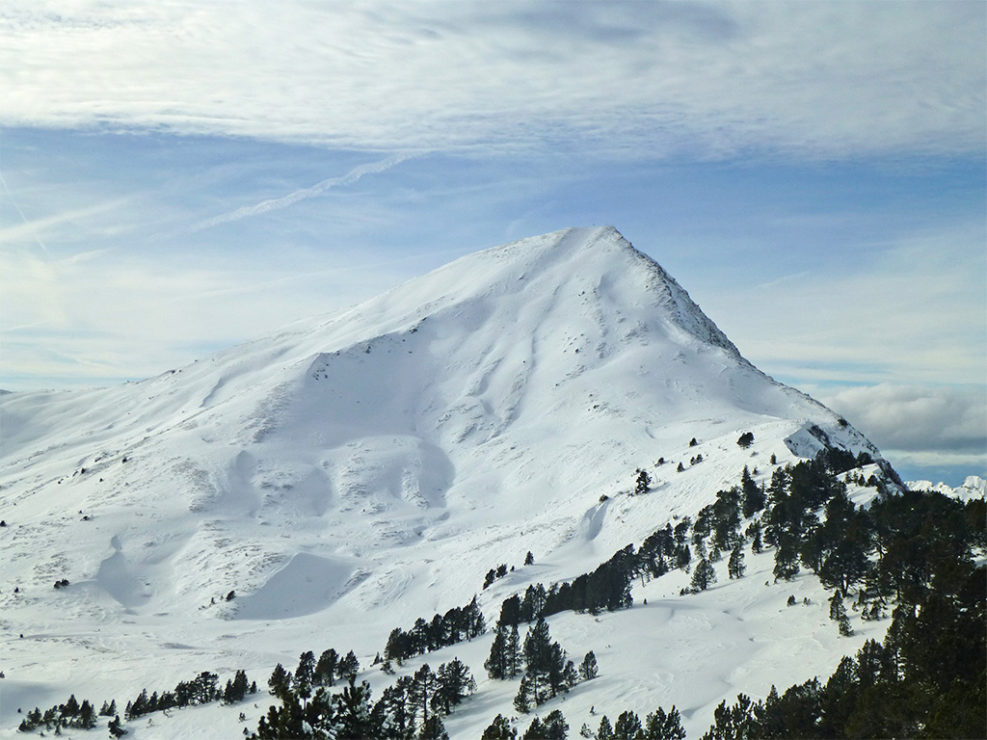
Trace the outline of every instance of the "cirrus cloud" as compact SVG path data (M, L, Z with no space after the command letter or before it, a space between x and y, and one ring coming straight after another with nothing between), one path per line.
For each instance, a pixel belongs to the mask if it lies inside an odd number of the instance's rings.
M79 0L68 7L53 0L12 0L0 11L5 37L0 53L1 125L88 126L231 135L310 142L340 148L382 151L533 151L578 145L581 151L616 158L682 152L713 158L752 150L821 158L893 152L964 154L983 151L985 8L980 2L922 3L570 3L563 6L509 1L495 3L291 2L223 4Z

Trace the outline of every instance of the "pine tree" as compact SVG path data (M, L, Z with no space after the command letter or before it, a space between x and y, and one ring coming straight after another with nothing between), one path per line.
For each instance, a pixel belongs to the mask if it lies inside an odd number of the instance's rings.
M490 678L502 680L507 678L507 646L509 635L508 629L503 625L498 623L496 629L495 634L487 660L484 663L484 667L487 671Z
M532 683L529 676L526 672L521 678L518 690L515 696L513 703L516 710L521 713L527 713L531 706L534 697Z
M191 693L191 703L196 704L203 704L208 703L220 697L220 692L217 687L218 679L218 675L207 671L203 671L190 683Z
M346 655L337 665L337 675L342 679L346 680L357 675L360 669L360 664L355 654L351 649Z
M831 598L829 602L830 607L829 612L830 619L837 622L839 633L844 636L851 636L853 632L843 601L843 594L837 589Z
M837 491L826 505L826 521L819 531L822 542L821 564L818 571L820 581L828 588L839 588L846 595L852 586L864 580L872 569L867 554L871 547L871 528L867 515L856 510L843 491Z
M270 689L270 693L279 699L284 700L290 692L291 682L291 674L284 669L282 665L278 663L272 673L268 681L268 685Z
M517 625L512 625L505 649L505 678L512 679L518 676L521 672L521 663L522 657L520 636Z
M532 720L528 728L522 737L522 740L543 740L546 736L544 727L540 719L536 716Z
M384 655L387 660L396 660L400 666L404 659L413 655L416 651L413 645L413 637L399 628L395 628L391 632L386 643ZM331 650L332 656L332 670L335 671L338 660L334 650ZM332 685L332 673L330 672L329 685ZM327 654L323 653L323 658Z
M73 718L77 716L80 710L80 706L73 693L66 702L61 707L61 715L64 717Z
M470 603L462 610L462 616L464 629L467 639L472 639L482 634L486 631L486 625L484 617L478 605L476 596L474 596Z
M731 552L728 564L728 575L730 579L736 578L738 579L743 577L746 570L744 562L744 555L739 542Z
M682 544L677 546L675 554L675 567L686 571L691 561L691 552L689 546L686 544Z
M534 564L534 558L532 552L528 551L526 555L523 563L525 566Z
M423 722L418 736L418 740L449 740L449 736L439 715L433 715Z
M372 721L371 691L369 683L364 681L357 687L354 675L349 675L348 684L341 693L333 695L333 726L337 737L346 738L374 737L377 733Z
M132 703L128 703L128 707L125 713L125 717L128 721L141 716L146 713L148 697L146 689L142 689L141 693L138 696Z
M119 715L115 715L114 718L109 721L108 726L108 730L110 734L117 738L121 737L127 734L128 731L121 726L121 721Z
M410 703L414 708L415 714L421 713L422 722L426 722L430 714L430 710L437 687L437 680L429 665L425 663L414 674L408 688L408 695Z
M520 618L520 608L521 600L516 594L506 599L502 602L499 616L498 623L507 626L517 626L522 620Z
M626 710L620 714L614 726L613 733L613 740L636 740L637 736L642 730L641 722L637 714L630 710Z
M636 472L635 487L635 494L643 494L649 492L651 485L651 479L647 471L639 468Z
M379 729L381 736L394 740L412 740L415 733L415 708L411 703L408 691L412 682L411 677L402 676L391 686L385 688L382 693L381 698L375 705L373 711L373 725Z
M747 537L751 539L751 552L754 554L758 554L762 552L764 548L762 540L762 529L760 520L756 520L747 528L746 533Z
M674 705L667 715L661 707L647 716L644 729L645 735L649 740L684 740L687 736L681 724L681 718L677 709Z
M468 667L457 658L447 663L441 664L436 674L437 684L433 705L438 707L447 714L466 697L475 692L476 684Z
M742 513L745 518L750 518L757 512L763 510L765 503L765 494L753 479L749 471L747 466L745 466L742 473L741 483L742 495Z
M555 709L546 716L542 723L543 727L543 733L542 737L546 740L566 740L568 730L569 726L560 710Z
M525 674L528 677L534 703L539 706L546 698L544 691L547 687L552 697L565 688L565 654L559 645L551 641L548 626L544 618L539 616L536 622L529 630L524 642Z
M715 571L712 565L704 558L700 558L694 569L691 581L691 589L695 592L704 591L713 583L715 583L716 579Z
M580 681L580 677L572 660L567 660L563 671L561 688L565 693L570 688L577 685Z
M508 719L499 713L484 731L480 740L517 740L517 733L511 725Z
M580 665L579 671L580 675L584 681L592 680L594 678L598 675L598 666L596 657L594 652L592 650L587 652L582 663Z
M791 535L785 534L780 537L775 555L775 564L773 572L776 581L780 579L788 581L793 579L800 571L796 540Z
M614 735L613 728L609 720L605 714L601 719L599 725L596 736L598 740L614 740Z
M238 670L235 674L233 681L227 681L223 694L222 701L227 704L231 704L243 700L248 690L248 684L246 675L243 670Z
M755 706L746 695L740 694L735 705L728 707L725 701L721 702L714 711L714 724L701 740L726 740L736 738L754 738L760 736L761 729L756 718L755 713L763 710L763 706L759 703Z
M306 651L301 654L299 658L299 662L292 679L292 689L303 699L307 699L311 697L316 660L313 651Z
M533 585L529 585L521 602L519 614L520 621L530 622L534 620L542 614L544 610L546 599L546 592L543 584L539 583Z
M77 726L83 729L90 729L96 726L97 722L95 708L85 699L80 706L78 715Z

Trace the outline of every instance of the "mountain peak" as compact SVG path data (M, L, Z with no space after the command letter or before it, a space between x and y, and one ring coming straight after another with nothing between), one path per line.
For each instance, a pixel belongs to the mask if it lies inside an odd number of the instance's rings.
M509 303L505 296L520 298L519 309L529 300L542 305L549 298L553 307L574 303L584 304L576 313L585 313L590 303L607 306L615 321L626 322L629 315L641 313L641 319L654 329L678 336L680 341L697 341L723 349L742 361L739 351L689 296L687 292L652 258L637 250L614 226L572 227L522 239L467 255L425 275L411 280L337 318L350 324L372 322L384 332L394 331L454 306L477 306L498 301Z

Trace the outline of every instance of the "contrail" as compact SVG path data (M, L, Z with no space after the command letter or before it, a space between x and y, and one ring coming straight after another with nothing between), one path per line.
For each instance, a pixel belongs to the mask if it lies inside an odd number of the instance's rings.
M324 180L310 187L297 190L279 198L269 199L253 205L241 207L233 211L202 221L191 228L192 232L199 231L252 216L288 207L300 201L314 197L333 188L348 185L357 181L366 175L380 173L418 155L416 154L396 155L380 161L361 165L340 176Z
M47 259L50 259L51 255L46 245L37 232L37 231L29 221L15 200L2 173L2 166L0 166L0 185L20 217L24 225L28 230L33 239Z

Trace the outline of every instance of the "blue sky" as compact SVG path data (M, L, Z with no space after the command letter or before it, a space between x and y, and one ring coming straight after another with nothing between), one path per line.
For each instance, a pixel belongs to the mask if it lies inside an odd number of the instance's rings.
M985 6L982 2L890 3L302 2L236 4L12 0L1 9L0 108L0 387L16 390L111 383L151 375L306 316L331 312L477 249L570 225L611 224L666 268L757 366L838 409L873 439L905 474L952 481L987 470L987 268L985 221Z

